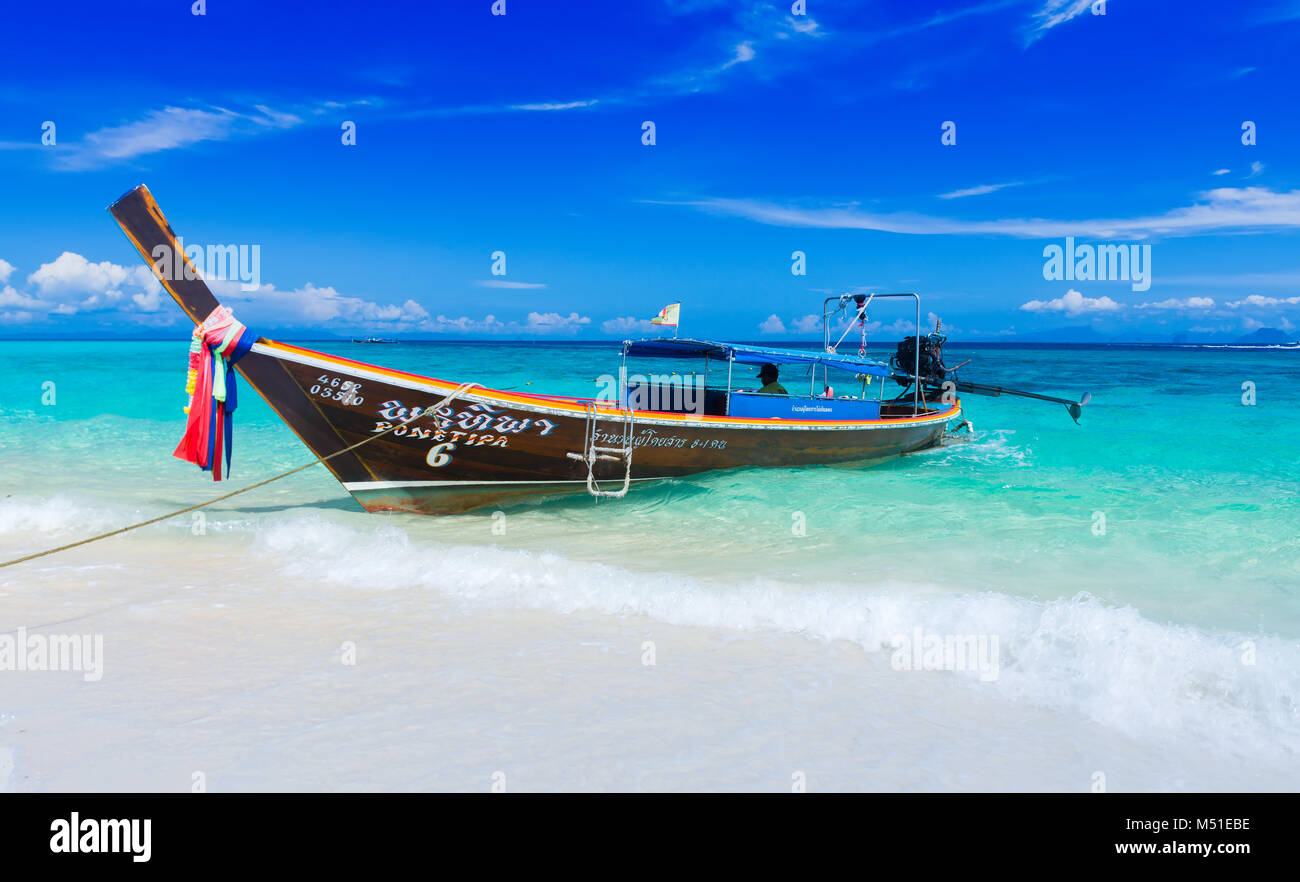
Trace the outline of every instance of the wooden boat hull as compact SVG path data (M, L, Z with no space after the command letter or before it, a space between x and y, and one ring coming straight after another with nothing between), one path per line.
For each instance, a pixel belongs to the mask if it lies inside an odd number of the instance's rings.
M333 468L341 483L366 509L452 513L587 490L587 465L567 455L583 453L594 402L474 388L456 398L437 415L423 416L357 449L349 462ZM874 461L933 446L960 411L960 403L925 416L830 424L816 421L760 420L637 411L632 414L632 481L642 482L741 467L787 467ZM313 426L294 426L304 439L333 433L337 450L406 422L417 407L424 411L458 388L456 384L374 366L263 339L248 356L277 360L293 389L262 390L270 399L307 397L314 406ZM627 413L598 403L594 409L599 443L620 445ZM603 487L621 486L626 466L622 461L596 463L595 474Z
M593 418L599 443L621 447L627 413L592 401L473 388L457 396L435 415L424 412L459 388L457 384L362 363L261 338L235 367L316 456L334 456L323 463L366 510L450 514L581 492L588 490L588 465L568 455L584 453ZM899 413L874 420L840 422L745 418L637 411L633 413L631 479L636 483L744 467L792 467L877 461L938 444L949 421L961 416L960 402L913 416ZM178 247L175 236L147 189L140 186L117 201L110 209L147 262L157 246ZM193 279L159 279L196 325L219 305L198 274ZM626 465L621 461L596 463L593 474L605 486L622 486ZM368 438L375 438L354 451L338 453ZM409 420L417 407L423 415ZM393 426L410 422L376 438Z

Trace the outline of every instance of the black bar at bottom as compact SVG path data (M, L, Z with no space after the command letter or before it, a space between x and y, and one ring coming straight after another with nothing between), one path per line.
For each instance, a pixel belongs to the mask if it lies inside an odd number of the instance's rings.
M338 870L403 861L449 868L455 857L503 868L518 860L533 873L549 865L609 866L603 858L638 864L680 861L702 849L718 860L739 865L781 857L804 861L809 870L839 854L858 866L884 867L889 859L904 859L917 868L952 865L1052 868L1099 862L1179 867L1194 860L1227 870L1259 855L1285 860L1292 844L1291 818L1297 807L1296 795L1129 795L1125 794L1019 795L826 795L810 794L589 797L481 794L478 798L425 794L275 794L76 795L40 794L0 797L0 839L7 869L36 864L43 869L157 866L185 870L291 862L296 869ZM75 820L78 834L75 852L68 835Z

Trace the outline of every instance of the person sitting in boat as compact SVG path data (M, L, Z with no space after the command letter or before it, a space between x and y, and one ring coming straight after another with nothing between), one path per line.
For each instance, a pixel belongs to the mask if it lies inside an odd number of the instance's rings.
M769 394L788 395L787 390L778 381L779 371L776 365L771 363L761 365L759 376L760 381L764 384L758 392L762 394Z

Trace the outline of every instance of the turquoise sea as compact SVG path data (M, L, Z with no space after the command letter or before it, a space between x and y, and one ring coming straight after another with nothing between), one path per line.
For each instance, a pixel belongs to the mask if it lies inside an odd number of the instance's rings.
M449 604L463 615L616 616L703 633L771 636L769 658L792 637L836 653L837 666L889 671L891 640L915 632L999 636L1001 671L993 683L949 671L932 675L991 702L981 713L1042 712L1147 750L1203 758L1207 773L1226 756L1257 767L1273 786L1300 787L1300 478L1300 351L1231 348L961 347L947 349L949 364L971 357L963 378L1073 397L1092 392L1079 426L1060 406L1013 398L965 397L974 439L870 467L734 471L636 488L625 500L571 499L453 517L365 514L320 466L210 508L201 522L189 516L0 572L0 630L81 613L92 581L124 596L166 594L167 577L194 560L231 571L257 594L293 589L304 604L327 594L338 609L362 611L383 595L411 610L423 603ZM219 485L170 455L182 432L186 341L168 342L0 341L0 557L5 559L177 509L309 461L307 450L246 385L236 419L233 477ZM511 389L592 396L598 375L617 370L617 344L303 342L325 352L437 377ZM939 761L932 778L899 786L961 787L959 774ZM1194 767L1181 782L1140 781L1148 789L1205 785ZM0 747L6 710L21 716L22 698L6 698L0 673ZM57 583L72 593L42 598L43 585ZM932 685L900 680L899 696ZM950 724L937 710L930 719L937 731Z

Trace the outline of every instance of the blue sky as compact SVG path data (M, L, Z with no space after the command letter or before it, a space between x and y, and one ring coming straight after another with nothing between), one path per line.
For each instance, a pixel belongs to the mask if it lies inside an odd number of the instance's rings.
M917 291L958 339L1031 339L1069 327L1126 339L1235 337L1266 326L1300 337L1300 114L1296 95L1300 2L1250 4L1107 1L1104 16L1077 0L912 3L786 2L505 3L505 15L492 15L492 0L436 4L312 4L277 10L234 0L209 0L201 17L185 2L144 2L137 11L97 2L7 11L7 58L0 79L0 335L184 335L183 317L160 291L103 207L132 186L146 182L186 243L259 246L259 289L216 283L221 298L258 331L283 336L626 337L668 302L682 301L683 334L740 339L805 340L823 297L847 291ZM1069 235L1081 244L1150 245L1150 282L1044 279L1044 249ZM873 332L888 339L904 328L900 305L872 309ZM791 273L793 252L806 254L806 275ZM356 145L342 144L344 122L356 124ZM1244 121L1254 122L1256 144L1242 144ZM504 276L491 272L496 251L506 254ZM655 144L643 144L644 122L654 122ZM955 123L955 144L940 140L947 121ZM54 144L42 144L45 121L54 122Z

